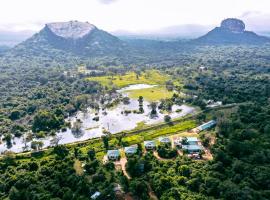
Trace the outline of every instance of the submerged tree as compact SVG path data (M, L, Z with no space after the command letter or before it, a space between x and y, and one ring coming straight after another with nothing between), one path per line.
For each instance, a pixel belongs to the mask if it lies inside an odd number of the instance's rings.
M156 111L157 107L157 103L155 102L151 102L150 106L151 108L151 114L150 112L151 117L153 117L157 116L157 109Z
M143 97L141 96L140 95L138 99L139 105L139 111L140 113L144 113L143 104Z

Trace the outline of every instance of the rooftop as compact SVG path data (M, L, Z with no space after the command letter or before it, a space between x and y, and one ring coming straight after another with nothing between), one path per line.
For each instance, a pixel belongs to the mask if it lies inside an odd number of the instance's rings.
M216 123L216 121L214 120L212 120L208 122L203 124L198 127L200 130L204 130L209 128L215 125Z
M197 137L187 137L187 142L198 142L199 141Z
M201 146L197 145L183 145L182 147L183 149L192 150L200 150L203 148Z
M137 151L137 147L138 149L137 145L135 145L133 146L125 147L124 150L126 153L136 153Z
M119 156L120 154L119 150L108 150L107 153L107 155L115 155Z
M97 191L97 192L94 193L91 197L91 199L95 199L99 197L101 194L101 193Z
M170 138L168 137L160 137L159 140L160 142L167 143L171 142Z
M155 144L156 146L155 141L144 141L144 145L146 146L150 145L151 146L155 146Z

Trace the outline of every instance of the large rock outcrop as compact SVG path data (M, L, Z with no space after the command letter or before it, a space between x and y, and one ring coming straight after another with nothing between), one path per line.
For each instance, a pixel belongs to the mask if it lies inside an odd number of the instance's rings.
M70 21L68 22L62 22L52 23L46 24L44 28L38 33L34 35L30 38L24 42L18 45L12 50L13 54L19 55L24 57L35 56L49 57L51 58L56 57L55 52L63 51L62 56L65 53L72 55L83 57L106 56L112 56L121 55L129 50L125 42L114 36L104 31L99 29L95 26L87 22Z
M61 37L65 38L69 38L76 39L81 38L90 33L96 28L95 26L87 22L71 21L67 22L53 23L46 24L46 27L50 29L53 33Z
M223 20L220 27L217 27L212 30L205 35L199 38L194 40L193 43L200 44L261 44L270 42L270 38L264 37L265 36L260 36L253 32L245 30L245 25L243 21L238 19L233 18L230 18Z
M220 27L228 30L235 33L243 33L245 30L245 25L243 21L238 19L233 18L229 18L227 19L226 19L221 22L221 26Z

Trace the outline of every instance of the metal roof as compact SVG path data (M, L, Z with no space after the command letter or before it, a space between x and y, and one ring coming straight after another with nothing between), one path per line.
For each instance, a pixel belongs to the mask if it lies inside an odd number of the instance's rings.
M110 155L114 155L119 156L120 154L119 150L108 150L107 153L108 157Z

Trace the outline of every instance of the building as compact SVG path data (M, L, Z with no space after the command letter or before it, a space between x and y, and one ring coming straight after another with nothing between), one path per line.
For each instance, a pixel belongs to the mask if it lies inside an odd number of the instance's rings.
M150 150L155 149L156 145L154 141L144 141L144 145L145 149Z
M190 145L197 145L199 141L197 137L186 137L187 140L187 144Z
M101 194L101 193L97 191L98 192L96 192L89 198L93 199L97 199Z
M137 145L131 145L133 146L125 147L124 150L126 155L132 155L137 153L138 147Z
M182 145L182 149L187 150L187 151L189 154L200 153L200 152L202 149L202 147L198 145Z
M196 154L201 153L199 152L203 149L202 148L199 144L198 142L199 142L198 138L194 137L187 137L186 140L186 144L182 144L182 149L187 151L189 155L190 154Z
M120 154L119 150L108 150L107 155L108 159L111 160L118 160L120 158Z
M201 131L211 128L216 125L216 121L214 120L212 120L208 122L203 124L198 127L198 130Z
M160 143L168 144L172 142L171 141L169 137L160 137L159 140Z

